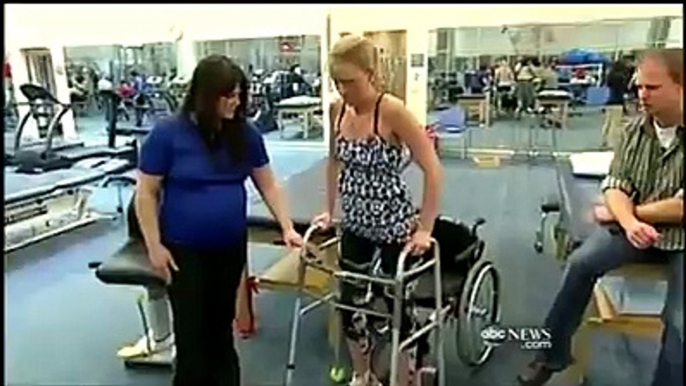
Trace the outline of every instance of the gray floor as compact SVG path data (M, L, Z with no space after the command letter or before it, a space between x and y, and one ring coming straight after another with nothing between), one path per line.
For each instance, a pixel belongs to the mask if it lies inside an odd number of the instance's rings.
M6 257L6 317L5 372L8 384L41 386L56 385L168 385L170 374L164 371L126 371L114 353L120 345L135 338L141 330L134 301L140 290L134 288L106 286L97 281L86 266L89 261L105 258L123 242L125 234L122 224L103 224L71 233ZM536 254L532 247L533 233L538 221L537 206L541 197L554 189L554 173L548 166L504 165L498 168L485 169L455 161L445 161L445 191L441 205L444 213L468 221L478 216L488 219L483 234L487 242L487 257L494 260L503 278L502 298L504 324L540 326L560 280L561 269L548 253ZM246 386L279 386L281 382L286 354L292 295L265 291L257 296L259 334L253 339L239 343ZM656 356L657 343L598 333L594 340L593 365L590 384L594 386L648 386ZM528 360L530 355L513 346L500 347L488 364L476 371L465 368L454 355L454 336L449 333L446 339L449 366L448 385L495 386L511 386L516 373ZM328 367L333 358L325 340L325 319L323 313L315 312L306 319L301 337L296 386L327 386ZM259 272L279 255L269 247L252 246L250 263ZM556 380L551 385L565 385L564 381Z

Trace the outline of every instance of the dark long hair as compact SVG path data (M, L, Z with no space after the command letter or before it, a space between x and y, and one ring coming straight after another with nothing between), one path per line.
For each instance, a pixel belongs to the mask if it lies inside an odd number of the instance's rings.
M249 87L248 80L242 69L231 59L222 55L211 55L200 60L193 73L189 89L181 109L182 113L195 118L201 136L212 155L216 155L216 150L222 148L227 149L232 163L244 163L246 156L245 152L246 146L246 111ZM227 119L220 116L218 110L218 103L221 97L229 97L236 89L240 89L239 99L240 103L232 119Z

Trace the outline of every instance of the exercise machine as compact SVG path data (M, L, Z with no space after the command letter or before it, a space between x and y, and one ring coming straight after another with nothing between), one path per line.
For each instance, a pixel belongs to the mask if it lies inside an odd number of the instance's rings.
M68 141L56 135L55 131L61 132L61 121L64 116L71 108L70 104L61 103L46 88L33 84L24 84L18 87L27 102L16 103L17 106L28 106L29 110L21 119L13 135L5 136L5 164L13 162L19 152L42 152L50 141L50 148L55 151L83 146L83 141ZM38 129L39 138L28 143L22 143L24 130L32 117Z
M24 126L29 115L25 116L16 133L14 144L14 157L6 160L6 165L16 166L15 173L37 174L71 167L77 162L91 158L107 157L112 158L118 158L134 162L137 156L136 144L130 143L120 147L116 147L111 143L105 146L84 146L83 143L64 145L57 147L56 134L62 118L69 109L69 105L59 104L61 108L52 118L46 127L46 139L37 145L27 146L22 146L21 141ZM21 89L26 95L37 106L45 104L40 100L48 100L53 105L60 103L45 89L39 86L31 85L22 85ZM44 118L48 115L39 111L37 118Z
M5 219L5 237L4 252L8 253L77 228L91 224L101 220L118 218L118 214L123 212L123 202L121 187L134 184L134 178L121 174L132 168L131 164L126 160L106 158L84 160L67 169L57 170L36 175L30 175L14 172L13 167L5 168ZM89 198L96 188L107 188L111 186L117 186L117 213L105 214L92 210L89 204Z

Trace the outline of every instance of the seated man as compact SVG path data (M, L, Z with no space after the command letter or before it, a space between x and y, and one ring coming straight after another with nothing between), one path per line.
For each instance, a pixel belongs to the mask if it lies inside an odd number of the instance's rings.
M663 325L662 345L652 386L668 386L683 385L683 271L684 267L683 192L684 131L683 124L683 49L653 50L646 54L638 69L638 84L640 101L646 113L626 128L603 186L605 206L596 208L595 215L598 221L609 224L597 229L569 258L562 286L545 321L552 335L552 348L538 353L537 357L518 378L520 386L543 386L552 376L554 372L561 371L573 361L570 352L572 336L580 324L597 279L609 271L629 262L648 262L663 259L668 261L668 296L663 311Z

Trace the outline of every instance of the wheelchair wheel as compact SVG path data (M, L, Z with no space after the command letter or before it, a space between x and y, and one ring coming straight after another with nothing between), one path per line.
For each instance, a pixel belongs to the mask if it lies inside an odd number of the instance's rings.
M471 268L464 285L458 309L457 322L457 348L458 354L464 364L475 367L484 364L492 354L493 346L487 345L481 337L481 331L490 325L498 323L500 318L499 290L500 278L492 262L481 260Z

